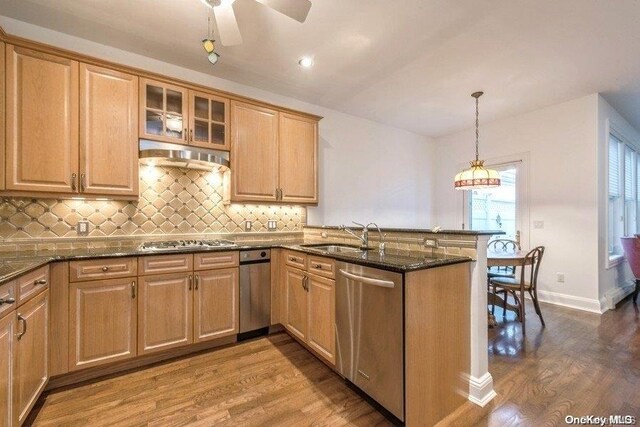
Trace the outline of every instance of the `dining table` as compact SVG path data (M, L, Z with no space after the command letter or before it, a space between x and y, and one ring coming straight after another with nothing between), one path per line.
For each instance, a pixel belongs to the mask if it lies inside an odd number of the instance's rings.
M520 250L515 251L503 250L496 251L488 250L487 255L487 267L521 267L532 264L531 263L532 258L526 258L528 251ZM488 298L487 300L489 305L495 305L504 306L505 301L499 296L495 294L488 287ZM489 327L494 327L497 323L494 315L488 310L488 321ZM518 313L518 306L506 302L506 309Z

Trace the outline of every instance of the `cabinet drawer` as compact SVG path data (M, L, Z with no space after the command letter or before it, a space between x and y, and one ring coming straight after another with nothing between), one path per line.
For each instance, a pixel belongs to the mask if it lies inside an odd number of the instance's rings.
M17 300L19 306L49 286L49 266L45 266L24 275L16 280L17 293L18 297Z
M287 251L285 254L285 264L293 267L301 269L306 270L307 266L307 255L299 252Z
M330 278L335 278L335 264L334 260L328 258L320 257L308 256L308 272L314 274L325 277Z
M0 286L0 300L14 299L14 302L8 302L0 303L0 318L13 309L17 306L16 302L18 302L16 285L16 281L11 281Z
M135 256L128 258L111 258L80 261L74 261L70 262L70 281L72 282L113 278L128 277L137 275L137 264Z
M194 255L194 270L203 270L234 267L239 265L239 251L229 251L227 252L216 252L198 253Z
M187 272L193 270L193 254L178 254L174 255L147 256L138 258L138 275L144 275L170 273Z

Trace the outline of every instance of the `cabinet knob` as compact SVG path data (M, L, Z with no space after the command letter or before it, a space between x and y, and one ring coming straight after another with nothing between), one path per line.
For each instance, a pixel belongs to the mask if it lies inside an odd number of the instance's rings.
M322 265L320 264L314 264L313 267L317 269L322 269Z
M11 297L6 297L8 298L0 298L0 305L7 304L7 305L15 303L15 299Z
M44 279L34 280L34 285L45 285L47 284L47 280Z
M103 272L107 272L109 269L109 267L107 266L103 266L102 269Z

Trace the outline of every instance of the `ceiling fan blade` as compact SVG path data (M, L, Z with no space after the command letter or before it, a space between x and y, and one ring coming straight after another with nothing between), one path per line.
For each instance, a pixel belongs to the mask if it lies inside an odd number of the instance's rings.
M214 7L213 9L216 22L219 33L221 44L225 46L230 46L237 45L242 43L242 39L235 15L231 4Z
M255 0L293 19L302 23L306 20L307 16L312 5L309 0Z

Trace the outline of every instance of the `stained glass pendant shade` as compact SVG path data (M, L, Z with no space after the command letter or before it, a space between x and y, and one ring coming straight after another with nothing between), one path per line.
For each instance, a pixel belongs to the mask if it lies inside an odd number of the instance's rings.
M500 176L498 172L494 170L485 168L483 160L479 160L479 103L478 98L483 95L483 92L476 92L472 94L476 101L476 153L475 160L470 162L470 167L462 171L455 176L454 187L458 190L470 190L496 187L500 186Z

